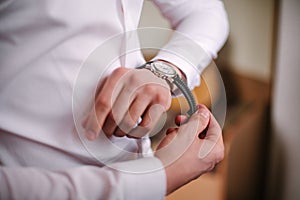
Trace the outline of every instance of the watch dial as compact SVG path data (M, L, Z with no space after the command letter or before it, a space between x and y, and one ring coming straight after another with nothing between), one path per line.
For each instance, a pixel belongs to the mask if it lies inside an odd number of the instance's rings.
M172 76L176 75L176 71L172 68L174 67L169 66L169 65L162 62L156 62L158 63L154 63L154 65L156 69L157 70L166 75L170 75Z

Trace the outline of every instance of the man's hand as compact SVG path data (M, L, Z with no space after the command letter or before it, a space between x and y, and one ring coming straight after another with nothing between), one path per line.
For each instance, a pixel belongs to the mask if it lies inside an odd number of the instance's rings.
M141 137L147 134L153 128L157 121L164 112L169 109L171 102L171 95L169 86L166 81L159 78L147 69L131 69L120 67L104 80L100 86L95 101L95 109L97 118L93 117L94 116L91 112L84 121L83 126L86 130L86 137L91 140L95 140L102 130L106 136L110 137L113 135L121 137L126 135L129 137ZM137 128L135 127L138 121L142 115L142 120Z
M217 163L223 159L224 155L224 148L222 136L222 131L216 120L206 107L202 106L199 106L199 110L189 119L183 116L177 117L177 123L185 123L178 128L169 129L166 136L159 145L155 155L157 157L162 161L165 166L167 181L167 195L185 184L197 178L201 175L213 169Z

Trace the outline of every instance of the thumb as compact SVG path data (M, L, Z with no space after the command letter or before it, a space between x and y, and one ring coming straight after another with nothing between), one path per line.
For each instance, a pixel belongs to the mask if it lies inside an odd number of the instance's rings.
M209 155L213 150L215 151L222 152L224 147L223 144L222 134L222 130L215 118L212 115L211 118L208 129L207 130L205 138L201 141L202 143L201 147L199 151L199 158L202 159ZM215 150L215 147L217 147L220 149Z
M186 123L182 125L180 131L179 135L184 135L188 134L193 137L199 134L205 130L209 123L211 115L209 110L203 105L198 105L198 110L190 117Z
M169 128L166 133L166 135L163 139L159 144L157 147L157 151L158 150L168 145L176 136L178 132L178 128Z

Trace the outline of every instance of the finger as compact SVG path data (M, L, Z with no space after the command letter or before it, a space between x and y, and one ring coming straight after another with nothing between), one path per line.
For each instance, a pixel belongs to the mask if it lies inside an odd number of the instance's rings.
M209 129L210 122L208 122L208 124L204 130L198 134L198 138L200 139L204 139L206 137L208 129Z
M135 96L136 91L133 90L125 85L120 92L113 105L112 104L112 109L105 121L102 128L105 134L109 137L111 137L114 133L117 128L118 128L118 124L120 124L129 107L133 100L134 94ZM124 136L124 134L120 135L120 134L116 136Z
M121 122L118 126L114 134L114 135L119 136L123 136L127 134L136 126L139 119L143 114L150 103L150 99L148 95L138 95L135 99L130 106L129 110L126 113Z
M209 110L205 107L199 107L199 108L189 119L186 123L180 126L178 132L178 137L177 135L178 140L173 144L176 146L176 150L174 151L178 152L173 154L179 155L187 150L193 143L197 143L197 149L194 151L198 151L199 149L200 144L198 144L198 134L204 130L209 122L210 115L209 114Z
M168 128L166 132L166 136L167 135L173 132L173 131L177 131L179 129L177 128Z
M97 114L100 115L104 115L106 116L109 111L108 107L110 107L107 105L103 106L98 103L99 98L96 98L94 108L96 109L92 109L92 111L88 114L83 123L83 127L84 127L86 131L85 135L86 134L87 139L91 140L95 140L96 139L100 129L99 127ZM109 79L107 77L102 83L100 87L100 88L104 88L107 83ZM102 102L102 104L108 104L108 102ZM101 91L98 92L101 93ZM99 97L99 96L100 95L96 96ZM102 114L99 114L100 113Z
M207 112L206 114L202 113L203 116L204 114L206 118L209 114L209 120L207 126L206 124L206 128L199 133L198 136L199 139L204 139L206 135L210 124L210 120L211 116L212 116L210 110L208 113L208 108L205 106L201 104L199 104L198 106L197 104L197 109L201 109L201 108L205 109L206 107L206 112Z
M106 77L102 79L97 87L96 91L95 95L96 94L95 96L97 97L99 93L102 89L103 88L106 81L107 81L108 77Z
M117 126L114 116L112 112L110 112L107 116L103 124L103 125L102 129L104 134L108 137L110 137L114 134L113 133Z
M212 114L209 126L205 137L201 142L202 142L201 147L198 154L200 159L202 159L209 155L212 151L215 151L221 153L219 154L223 154L224 146L223 147L222 131L218 123ZM217 162L221 159L216 156L217 158L216 160ZM218 156L221 157L223 156Z
M100 90L95 103L95 110L96 114L92 111L89 115L86 124L85 128L86 130L86 137L91 140L94 140L99 134L105 121L111 110L111 108L113 104L114 99L113 95L114 93L114 96L118 96L118 94L122 87L122 84L117 84L121 76L121 72L123 72L124 74L124 69L119 68L112 73L103 84L103 86Z
M188 134L192 137L196 136L197 135L203 131L207 126L210 120L210 111L204 106L198 106L198 110L191 116L185 124L180 127L179 135L180 134L181 136L181 132L183 134Z
M143 116L143 119L139 126L130 131L129 135L140 138L144 136L150 132L153 128L162 115L164 113L165 109L162 105L158 104L153 104L155 105L151 105L149 109L148 108Z
M184 115L180 115L176 116L175 120L175 124L178 126L179 126L187 122L188 118L188 116Z
M123 133L121 129L117 129L120 130L122 134L125 134L128 138L132 138L139 139L139 138L132 136L131 136L128 134L124 132ZM139 117L137 122L136 123L134 127L135 128L139 125L142 120L142 119L143 118Z
M97 116L96 116L95 112L91 112L87 117L85 121L86 121L85 123L85 127L94 127L98 126ZM97 137L96 131L95 131L91 129L85 128L86 130L85 134L87 139L90 140L95 140Z
M210 115L210 121L206 135L205 140L209 140L214 142L218 140L222 135L222 130L214 116L211 114L210 113L211 117Z
M117 125L120 124L126 113L129 109L131 103L134 98L138 93L139 88L141 88L143 80L137 73L134 74L130 72L123 76L126 81L123 81L124 84L116 99L113 103L111 112L107 117L103 125L103 129L106 135L109 136L113 135L117 128ZM124 136L124 133L118 131L116 135L117 136ZM144 96L150 97L148 96L143 93L143 97ZM145 111L143 110L142 110L141 114Z
M178 128L169 128L166 133L166 135L163 139L159 144L160 145L158 145L156 150L158 150L166 146L171 143L172 140L173 142L173 138L174 140L176 136L178 131Z

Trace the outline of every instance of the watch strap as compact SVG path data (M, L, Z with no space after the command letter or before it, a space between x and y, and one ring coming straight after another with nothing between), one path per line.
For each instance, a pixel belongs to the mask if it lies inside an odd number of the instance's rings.
M189 116L193 115L197 110L196 100L195 99L192 93L186 84L179 76L176 76L172 79L174 79L173 83L175 84L182 93L186 99L188 103L190 108L187 112Z

